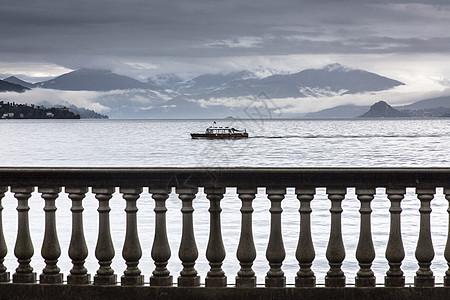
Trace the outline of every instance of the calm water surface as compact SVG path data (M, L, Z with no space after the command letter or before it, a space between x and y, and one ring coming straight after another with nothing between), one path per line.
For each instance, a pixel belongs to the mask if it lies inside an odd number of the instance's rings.
M248 129L251 138L238 140L191 140L189 132L203 132L213 121L173 120L63 120L59 121L31 120L1 120L0 127L2 146L0 150L0 166L129 166L140 167L169 166L173 167L212 166L230 167L239 166L290 166L294 167L365 166L450 166L450 158L447 151L450 139L450 120L263 120L244 120L224 121L222 125Z
M35 120L0 120L1 143L0 152L0 166L143 167L235 167L239 166L256 167L266 166L275 167L450 167L450 120L433 120L227 120L219 125L248 129L251 138L240 140L191 140L189 132L203 132L213 121L183 120L65 120L57 121ZM227 255L223 265L229 282L233 284L239 265L235 257L240 230L240 203L233 189L228 189L222 204L222 227ZM316 255L313 266L318 282L323 283L328 266L325 256L329 233L329 202L323 189L317 189L318 193L312 203L312 226ZM359 232L359 204L354 194L354 189L349 189L343 204L342 224L346 254L343 269L346 273L348 283L353 283L358 268L355 253ZM373 267L378 282L382 283L388 266L384 256L389 230L389 202L384 194L384 189L378 189L372 205L372 232L377 255ZM419 227L419 201L415 198L414 190L409 190L403 202L402 229L406 257L402 266L408 282L412 282L417 266L414 256ZM283 266L289 284L293 284L298 267L295 257L299 226L298 203L293 190L289 190L283 203L283 237L286 249L286 259ZM254 236L258 255L254 267L258 277L258 283L263 283L268 266L265 256L270 224L269 203L261 188L254 202ZM432 202L432 233L436 256L432 266L437 282L441 282L446 266L443 255L447 234L447 203L439 188L436 197ZM154 202L145 189L138 202L139 233L143 252L140 267L147 281L154 267L150 254L154 231ZM205 254L209 231L208 201L201 189L194 202L195 233L199 250L199 258L196 266L203 281L209 268ZM125 232L125 202L117 192L111 201L112 235L116 251L113 268L120 277L125 267L121 254ZM181 267L177 252L181 234L180 200L173 193L168 200L168 233L173 254L168 267L176 280ZM36 191L30 201L30 223L35 252L32 265L39 275L44 265L40 256L44 227L43 202ZM66 276L71 267L67 252L70 236L70 201L65 193L61 193L57 201L58 231L62 252L59 265ZM94 274L98 267L94 254L98 227L97 200L89 193L84 201L85 233L90 252L86 264L90 273ZM2 200L4 229L9 250L5 263L11 273L17 266L13 252L17 224L16 201L10 193Z

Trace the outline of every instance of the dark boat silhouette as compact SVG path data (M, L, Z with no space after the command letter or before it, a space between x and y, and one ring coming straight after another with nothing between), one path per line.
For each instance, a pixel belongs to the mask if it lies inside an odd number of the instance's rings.
M240 130L230 127L219 127L214 125L207 128L204 133L192 133L190 134L193 139L203 138L210 139L226 139L247 138L248 136L248 132L247 134L246 129L242 130Z

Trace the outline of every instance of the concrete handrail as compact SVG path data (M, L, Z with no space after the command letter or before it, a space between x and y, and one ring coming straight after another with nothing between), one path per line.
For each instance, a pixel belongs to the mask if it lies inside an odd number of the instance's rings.
M296 255L300 268L295 279L295 287L316 287L315 275L311 269L315 256L311 233L310 215L311 211L310 203L314 198L316 188L325 186L331 205L331 220L330 237L325 254L330 267L325 279L325 287L346 287L346 278L341 268L345 255L341 229L341 202L345 197L347 188L354 187L360 204L360 234L356 255L360 268L355 279L355 287L375 287L375 277L371 267L375 254L371 232L371 204L377 187L384 187L390 203L390 232L386 252L386 258L390 267L386 274L385 287L405 287L405 280L401 265L405 255L400 227L401 202L408 187L414 187L421 204L420 211L420 233L415 254L419 265L414 281L415 287L433 287L436 283L430 267L434 254L430 230L430 203L438 186L443 188L446 199L450 201L450 168L197 168L0 168L0 201L8 190L16 196L18 217L17 239L14 250L19 265L12 277L12 283L36 283L36 275L30 265L34 251L29 232L28 200L36 186L45 202L45 233L41 252L46 264L40 278L40 283L57 284L63 283L63 276L56 264L61 253L56 232L55 211L55 201L63 187L72 202L72 235L68 253L74 266L66 278L69 284L90 284L90 276L84 266L87 250L83 232L82 201L90 186L98 201L99 231L95 253L99 266L93 281L94 285L115 285L118 281L111 264L114 254L109 221L109 201L117 186L126 201L127 225L123 253L127 266L120 281L122 285L137 286L145 284L138 266L142 253L137 232L136 201L141 195L143 187L147 187L155 202L155 235L151 253L156 267L150 279L150 286L173 286L173 278L166 266L171 255L166 229L166 210L165 202L174 187L182 203L182 239L178 253L183 265L178 281L178 286L195 287L200 285L200 279L195 268L198 252L194 235L192 201L197 193L199 187L203 188L209 202L210 225L209 238L206 255L211 268L205 279L206 287L227 287L227 278L222 268L225 253L221 228L221 209L220 202L226 192L226 187L235 187L242 204L241 212L242 220L237 256L241 267L235 281L236 287L256 287L255 272L251 269L256 256L252 230L252 202L259 187L264 187L271 204L270 211L271 217L270 234L266 254L270 267L265 279L265 287L286 287L286 280L282 268L285 252L281 231L281 203L285 196L287 188L294 188L300 204L300 230ZM10 282L10 276L3 264L7 249L1 226L0 229L0 282ZM450 244L447 240L444 256L450 265ZM450 268L444 275L444 286L450 286ZM0 204L0 226L2 222Z

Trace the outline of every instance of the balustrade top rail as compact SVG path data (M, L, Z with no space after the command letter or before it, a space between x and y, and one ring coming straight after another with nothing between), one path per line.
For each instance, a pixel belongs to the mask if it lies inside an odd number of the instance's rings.
M108 186L134 187L138 186L159 187L250 187L296 187L300 186L323 187L354 187L363 188L386 187L390 188L401 187L434 187L438 184L447 183L450 187L450 168L240 168L102 168L77 168L5 167L0 167L0 182L5 185L28 185L89 186L95 187Z

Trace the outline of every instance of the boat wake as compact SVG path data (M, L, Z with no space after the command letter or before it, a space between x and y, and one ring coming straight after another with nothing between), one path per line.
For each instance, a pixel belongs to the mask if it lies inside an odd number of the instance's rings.
M256 136L250 136L250 138L273 139L290 139L294 138L309 139L333 139L340 138L344 139L371 138L436 138L443 137L446 135L438 134L431 134L427 135L421 134L403 135L399 134L390 134L386 135L380 134L369 134L365 135L294 135L272 136L262 136L264 135Z

